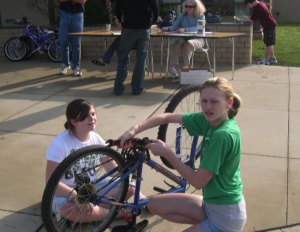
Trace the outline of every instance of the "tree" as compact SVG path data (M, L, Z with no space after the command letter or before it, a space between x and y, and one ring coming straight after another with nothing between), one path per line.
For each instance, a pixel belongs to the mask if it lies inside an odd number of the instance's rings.
M49 20L50 25L54 25L55 23L55 9L56 7L55 2L58 2L58 0L23 0L26 6L39 13L42 15L46 16Z

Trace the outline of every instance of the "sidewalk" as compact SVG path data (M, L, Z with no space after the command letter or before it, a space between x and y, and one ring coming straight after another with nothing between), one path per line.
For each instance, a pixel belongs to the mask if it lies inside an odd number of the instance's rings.
M179 86L178 81L168 77L167 83L163 72L159 74L160 64L155 62L155 79L153 83L151 75L146 77L145 82L146 93L136 97L131 94L130 82L134 61L131 61L125 92L122 96L113 95L113 86L115 75L116 60L108 66L109 76L104 72L104 68L93 65L88 59L82 59L82 69L83 75L80 80L72 75L61 76L57 74L60 64L51 62L48 58L38 54L29 61L12 62L0 57L0 142L1 152L0 175L0 232L45 231L41 220L40 203L45 183L45 152L53 138L64 130L63 125L65 121L65 109L68 103L76 98L88 99L95 104L98 115L98 124L96 131L105 139L116 138L132 125L154 114L162 113L171 97ZM243 105L236 119L242 133L242 151L241 170L247 209L248 218L244 231L279 231L291 232L300 231L300 153L299 133L300 129L300 68L279 67L274 66L236 65L235 77L232 83L235 90L243 99ZM145 231L150 232L181 231L189 226L171 223L143 211L138 221L148 218L149 224ZM154 194L153 186L158 184L150 168L146 168L141 190L146 194ZM227 65L217 64L217 75L231 79L231 67ZM157 129L152 129L142 133L140 137L156 138ZM286 227L288 225L299 225L290 228L270 230L274 228ZM198 190L195 194L201 194Z

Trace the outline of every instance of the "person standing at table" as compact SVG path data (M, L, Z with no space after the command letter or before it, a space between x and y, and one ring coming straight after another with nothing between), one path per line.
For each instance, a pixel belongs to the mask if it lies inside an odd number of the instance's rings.
M162 28L162 31L174 31L175 33L196 32L197 30L197 20L204 20L205 16L204 14L206 10L204 4L199 0L187 0L182 3L183 13L179 15L172 26ZM184 64L183 68L188 68L189 66L191 57L193 52L197 49L203 47L204 43L204 39L190 39L179 37L172 39L171 43L170 56L170 73L172 78L176 78L178 75L175 65L179 65L179 53L182 48L183 51L183 56Z
M252 14L248 19L244 20L240 20L240 19L235 17L235 20L239 22L250 22L257 21L258 20L263 28L264 40L265 46L266 44L266 49L265 56L261 61L257 62L257 65L269 65L272 63L277 63L277 60L274 54L274 50L273 45L275 45L276 37L276 29L277 23L272 14L264 2L262 2L255 0L244 0L244 3L248 5L246 6L253 9L253 13Z
M87 0L60 0L60 25L59 36L61 56L61 67L59 73L63 75L68 73L66 72L71 68L70 64L69 55L69 43L71 40L72 50L72 55L71 59L72 63L72 68L74 76L78 76L82 75L79 65L79 40L78 36L69 36L68 33L74 33L83 31L83 25L84 17L83 13L84 9L84 4Z
M129 63L128 56L134 46L136 49L136 62L132 77L131 85L132 89L132 94L139 95L145 90L143 84L145 73L145 65L148 47L148 43L150 38L150 28L153 23L157 21L158 15L158 5L157 0L116 0L115 9L116 16L119 22L122 23L122 28L118 52L118 58L117 73L114 85L114 93L117 95L122 95L125 89L125 87L123 83L126 77L126 72Z

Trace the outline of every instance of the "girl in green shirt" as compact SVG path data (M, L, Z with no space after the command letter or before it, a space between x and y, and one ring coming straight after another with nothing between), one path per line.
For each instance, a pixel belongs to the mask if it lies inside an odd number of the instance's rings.
M163 142L159 140L152 140L152 143L146 146L156 156L164 156L180 174L184 178L196 189L202 189L203 196L185 193L178 193L153 196L147 205L151 213L158 215L167 220L178 223L189 224L192 226L184 231L215 232L221 231L232 232L237 232L242 230L246 221L246 208L244 198L242 194L242 184L240 176L241 138L239 129L236 123L235 117L238 112L241 105L241 100L239 96L233 92L231 84L225 78L210 78L200 87L200 103L202 112L181 114L182 113L167 113L154 116L132 127L121 136L120 147L124 147L124 142L144 130L164 124L171 123L178 123L183 124L191 136L203 136L200 158L200 165L198 170L194 171L180 161L171 149Z

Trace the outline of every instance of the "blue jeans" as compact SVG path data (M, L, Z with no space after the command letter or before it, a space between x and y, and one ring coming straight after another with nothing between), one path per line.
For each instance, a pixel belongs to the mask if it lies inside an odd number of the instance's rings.
M110 62L111 58L116 50L118 55L118 50L120 41L120 37L117 37L111 44L109 48L106 51L102 57L108 65Z
M72 50L72 58L71 56L72 64L72 69L76 68L79 64L79 36L68 36L68 33L81 32L83 31L83 14L82 12L78 13L69 13L62 11L60 13L60 24L59 37L61 53L61 63L62 63L68 66L70 65L69 56L69 43L71 40Z
M122 28L118 53L118 60L117 73L114 86L114 90L117 95L122 94L125 89L125 87L123 83L126 77L126 72L128 68L129 61L128 56L132 48L136 47L136 62L133 73L132 78L131 85L133 94L138 95L142 93L144 88L143 86L143 82L145 74L145 66L147 54L148 44L150 37L150 29L134 29Z

